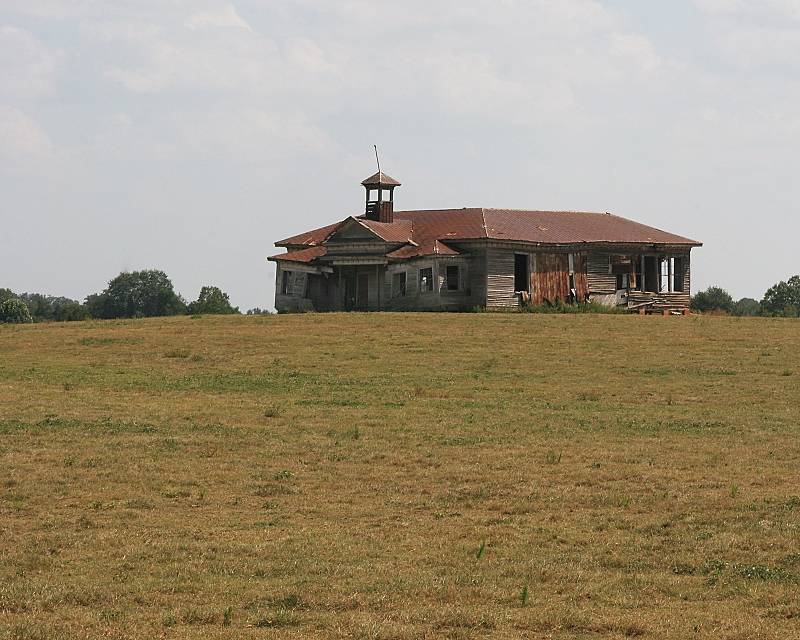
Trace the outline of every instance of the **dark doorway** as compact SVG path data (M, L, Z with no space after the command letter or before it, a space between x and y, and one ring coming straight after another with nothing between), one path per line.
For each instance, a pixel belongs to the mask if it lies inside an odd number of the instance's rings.
M346 311L350 311L356 308L356 279L355 274L348 274L344 276L344 308Z
M358 309L368 309L369 293L369 274L365 273L358 274L358 284L356 305Z
M644 282L645 286L644 290L647 292L653 292L657 293L660 289L659 284L659 265L656 256L645 256L645 267Z
M522 291L529 292L530 286L529 261L529 256L526 254L514 254L514 291L517 292Z

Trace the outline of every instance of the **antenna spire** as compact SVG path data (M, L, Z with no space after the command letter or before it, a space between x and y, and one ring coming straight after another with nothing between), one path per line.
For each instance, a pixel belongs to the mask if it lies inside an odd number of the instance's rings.
M381 173L380 164L377 146L373 145L375 151L376 161L378 170L379 182L381 179Z

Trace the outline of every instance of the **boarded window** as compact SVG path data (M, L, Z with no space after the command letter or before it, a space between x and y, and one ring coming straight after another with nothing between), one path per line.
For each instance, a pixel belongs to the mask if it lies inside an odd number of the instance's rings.
M281 293L284 295L291 295L291 272L284 270L282 273L282 278Z
M447 266L446 270L447 290L450 291L458 291L460 288L460 271L459 267L455 265L450 265L452 266Z
M514 254L515 265L514 278L514 291L517 292L523 291L528 292L530 288L529 255L525 254Z
M406 271L394 273L392 284L392 293L393 297L402 297L406 296Z
M433 268L425 268L419 270L419 288L420 292L430 292L434 290L433 283Z

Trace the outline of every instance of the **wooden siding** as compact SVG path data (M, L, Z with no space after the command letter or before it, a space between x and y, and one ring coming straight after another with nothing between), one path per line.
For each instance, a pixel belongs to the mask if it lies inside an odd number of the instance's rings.
M515 308L521 303L515 292L514 254L519 253L529 255L532 303L539 303L569 300L569 253L537 251L530 247L510 245L489 245L460 246L461 256L428 256L391 264L333 265L334 274L321 274L306 265L284 265L289 273L289 294L282 294L282 265L277 265L275 306L280 311L334 311L349 308L346 299L347 279L357 288L359 273L368 274L368 302L358 307L367 310L463 310L481 306L492 308ZM576 295L578 300L590 299L609 304L625 304L624 291L616 298L616 276L611 273L610 258L615 255L626 255L630 250L610 247L584 253L573 252ZM676 258L676 268L681 265L683 291L657 294L632 291L626 300L630 306L655 299L674 308L688 307L690 302L691 272L690 253L676 253L666 254ZM446 287L446 265L459 265L460 286L458 291L448 291ZM419 292L419 271L431 267L436 285L432 292ZM406 296L392 296L393 275L399 271L406 272Z
M534 304L541 304L547 302L553 303L557 300L564 301L569 301L571 297L569 277L569 254L563 253L536 253L534 263L534 269L531 275L532 288L531 299ZM575 253L573 263L574 283L577 301L582 301L586 299L587 293L587 261L585 255Z
M489 247L486 253L487 284L486 299L486 306L492 308L509 308L519 306L519 301L514 291L515 270L514 251L507 249L501 249Z
M404 263L390 265L386 270L383 283L384 304L383 308L389 310L466 310L478 305L471 287L472 277L472 268L476 261L470 257L442 258L425 257ZM428 268L432 269L434 281L434 291L421 292L419 288L420 270ZM447 290L446 275L447 266L459 266L459 289L455 291ZM406 295L402 296L395 295L393 284L395 274L403 272L406 274Z
M589 252L587 258L587 286L589 294L614 294L616 290L616 276L611 273L610 266L610 254L606 253Z
M468 255L469 267L468 272L469 284L468 286L471 293L472 302L472 306L486 307L487 303L487 256L486 249L482 247L475 247Z
M305 297L307 285L307 279L310 274L299 271L293 271L290 269L282 269L279 265L276 271L276 291L275 302L276 310L280 312L293 312L308 311L313 309L314 305L311 299ZM287 293L283 294L283 274L285 271L288 275L288 284Z

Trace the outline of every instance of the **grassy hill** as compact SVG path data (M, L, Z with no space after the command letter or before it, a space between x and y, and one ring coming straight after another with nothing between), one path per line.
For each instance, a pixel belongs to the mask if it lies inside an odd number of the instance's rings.
M0 327L0 638L419 638L537 637L559 638L785 638L798 636L800 564L800 413L800 323L791 320L596 316L359 314L256 317L207 317Z

